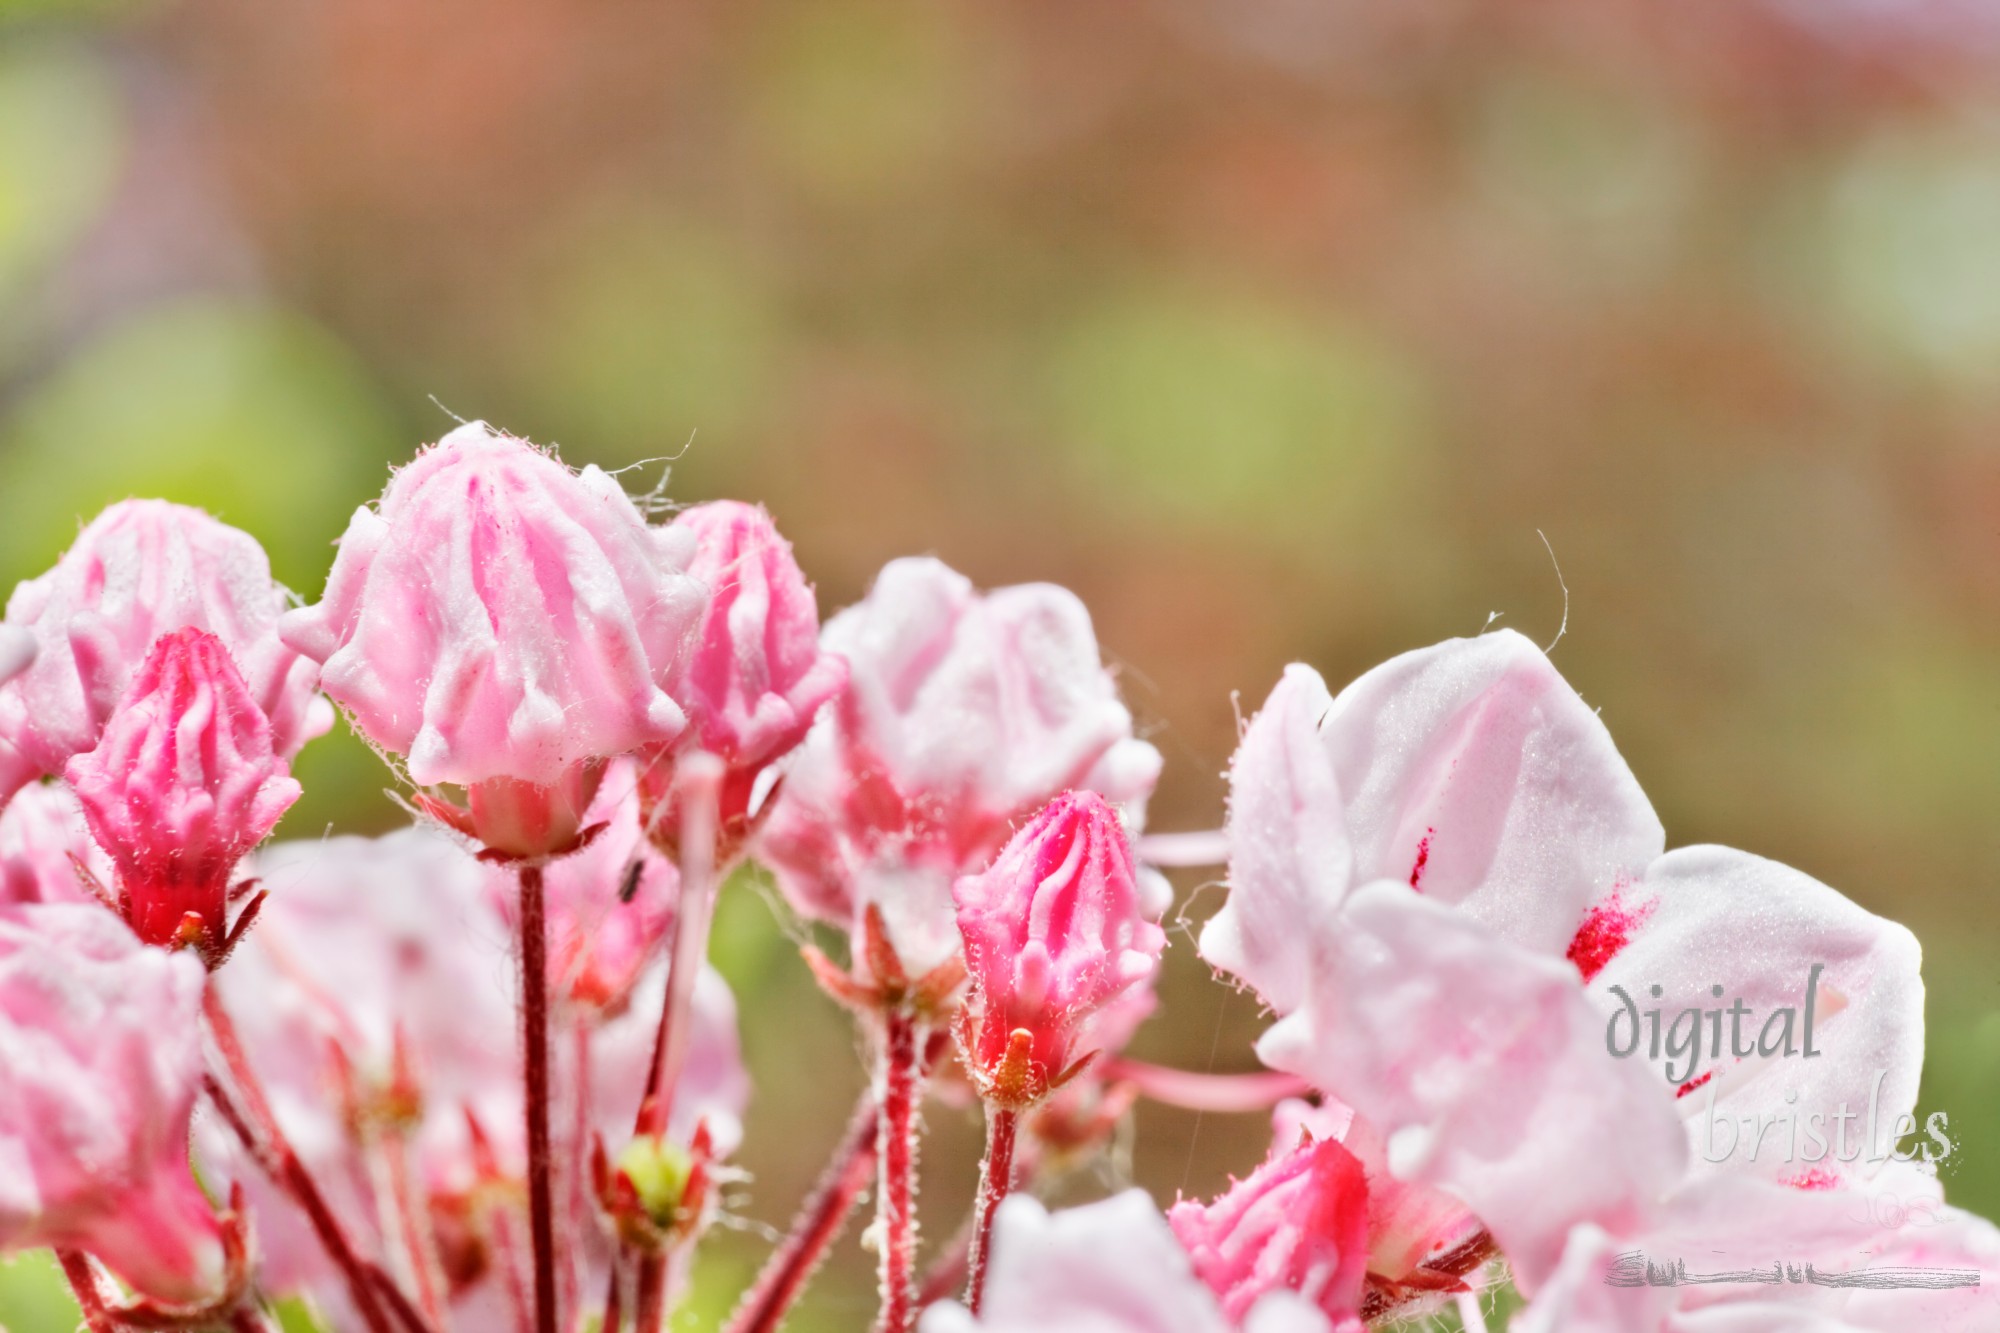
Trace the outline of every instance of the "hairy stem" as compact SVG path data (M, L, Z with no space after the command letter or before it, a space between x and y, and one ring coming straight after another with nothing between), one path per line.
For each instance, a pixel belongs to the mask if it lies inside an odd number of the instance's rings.
M968 1263L967 1305L976 1316L981 1309L995 1211L1012 1187L1018 1111L990 1104L987 1108L987 1139L975 1209Z
M550 1126L549 1013L546 913L543 873L539 865L524 865L519 869L521 978L521 1017L524 1053L525 1111L535 1333L557 1333L557 1318Z
M906 1007L897 1004L884 1011L881 1050L881 1083L878 1127L880 1168L877 1212L879 1229L881 1306L875 1333L911 1333L916 1315L915 1263L917 1236L915 1193L917 1110L921 1076L916 1018Z
M116 1333L117 1327L105 1305L96 1272L87 1256L77 1250L61 1249L56 1254L81 1311L87 1333Z
M796 1215L789 1232L765 1264L726 1327L725 1333L775 1333L838 1237L855 1204L875 1171L879 1130L877 1101L871 1088L859 1099L848 1127L821 1176Z
M242 1099L241 1106L217 1077L209 1076L204 1085L223 1116L259 1166L304 1211L318 1239L341 1272L360 1316L371 1333L391 1333L367 1269L319 1188L304 1167L276 1119L220 997L211 984L204 992L204 1012L213 1040L228 1073Z

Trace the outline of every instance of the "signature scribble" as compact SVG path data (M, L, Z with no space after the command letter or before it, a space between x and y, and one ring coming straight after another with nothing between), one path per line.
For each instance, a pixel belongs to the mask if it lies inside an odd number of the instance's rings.
M1980 1286L1981 1276L1979 1270L1884 1267L1825 1273L1809 1263L1803 1265L1773 1262L1769 1267L1707 1273L1689 1273L1683 1260L1661 1263L1650 1262L1642 1252L1634 1250L1619 1254L1606 1273L1605 1284L1616 1287L1664 1287L1712 1284L1814 1285L1833 1288L1942 1290Z

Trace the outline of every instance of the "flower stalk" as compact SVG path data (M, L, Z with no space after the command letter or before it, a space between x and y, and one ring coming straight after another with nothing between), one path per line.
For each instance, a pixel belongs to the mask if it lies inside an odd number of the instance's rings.
M59 1249L56 1255L83 1317L84 1327L89 1333L116 1333L116 1328L106 1307L96 1273L87 1255L72 1249Z
M519 867L521 978L521 1017L524 1052L525 1123L533 1279L534 1333L557 1333L550 1118L549 1017L546 910L543 871L539 864L527 863Z
M989 1102L987 1109L987 1138L975 1208L968 1260L966 1304L976 1314L980 1311L988 1265L995 1210L1012 1188L1019 1111Z
M915 1184L917 1145L917 1105L922 1079L916 1016L907 1005L896 1005L883 1012L880 1066L878 1225L879 1229L881 1306L876 1333L910 1333L917 1313L915 1270L917 1235Z
M863 1094L845 1132L822 1175L802 1205L782 1243L771 1254L726 1327L724 1333L775 1333L838 1237L847 1218L876 1169L880 1114L872 1089ZM608 1322L604 1333L613 1333Z

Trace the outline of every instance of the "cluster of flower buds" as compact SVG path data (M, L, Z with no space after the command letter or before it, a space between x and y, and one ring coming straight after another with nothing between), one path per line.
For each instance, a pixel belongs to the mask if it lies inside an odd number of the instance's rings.
M1717 1161L1695 1151L1703 1120L1776 1120L1808 1095L1911 1121L1922 1054L1922 985L1915 939L1799 872L1723 847L1676 850L1601 722L1530 642L1504 631L1404 654L1334 694L1311 667L1292 666L1240 737L1224 829L1150 844L1140 836L1161 756L1138 737L1079 600L1045 584L981 591L935 559L899 559L822 628L814 591L762 508L715 501L657 523L607 474L473 423L419 453L347 527L320 602L291 611L254 540L191 509L139 500L105 510L50 572L15 589L0 638L0 1249L55 1248L93 1330L265 1326L267 1297L299 1297L336 1333L663 1331L706 1231L730 1210L747 1088L730 991L705 959L714 898L739 859L762 862L798 915L846 937L845 959L805 946L811 973L860 1019L873 1074L828 1171L730 1321L728 1333L774 1333L873 1177L884 1333L1352 1333L1457 1307L1467 1326L1503 1272L1526 1302L1520 1333L1992 1327L2000 1231L1933 1198L1927 1229L1879 1223L1871 1190L1936 1194L1921 1163ZM1227 899L1202 931L1201 954L1269 1007L1260 1074L1208 1075L1144 1065L1121 1052L1153 1010L1171 890L1147 861L1213 845L1228 864ZM1277 1110L1270 1155L1217 1198L1161 1209L1139 1191L1052 1215L1025 1188L1098 1155L1140 1095L1214 1113ZM1604 1048L1604 1022L1645 989L1668 1011L1700 1010L1718 979L1765 1011L1812 977L1823 1061L1736 1058L1677 1081L1671 1051L1623 1061ZM299 793L290 761L333 717L320 688L411 785L417 822L384 835L263 844ZM1691 1243L1733 1256L1781 1241L1955 1277L1890 1304L1862 1284L1817 1283L1783 1301L1756 1287L1607 1281L1621 1253ZM989 1134L972 1218L927 1276L917 1272L917 1145L927 1099L980 1100Z

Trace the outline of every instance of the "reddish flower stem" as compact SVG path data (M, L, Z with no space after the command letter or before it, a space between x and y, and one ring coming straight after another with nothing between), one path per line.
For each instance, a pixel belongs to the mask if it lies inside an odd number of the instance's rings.
M106 1308L96 1273L87 1256L77 1250L61 1249L56 1254L83 1316L84 1326L90 1333L116 1333L117 1327Z
M775 1333L838 1237L852 1209L876 1169L879 1122L876 1100L871 1089L860 1098L846 1131L821 1176L797 1213L788 1234L768 1259L727 1325L724 1333Z
M669 977L647 1085L639 1110L636 1133L659 1135L666 1131L678 1082L690 1046L689 1014L706 953L717 883L715 850L722 765L712 756L696 753L682 759L675 780L682 818L679 840L680 888L669 948ZM642 1322L639 1333L651 1333Z
M525 1111L535 1333L557 1333L550 1112L549 1011L546 912L543 873L540 865L526 864L519 868L521 976L521 1017L524 1053Z
M915 1208L916 1120L921 1078L916 1018L905 1006L893 1005L882 1014L881 1081L878 1134L880 1177L877 1205L881 1247L880 1274L882 1304L875 1333L910 1333L916 1318L915 1264L917 1235Z
M720 785L723 773L721 761L699 752L682 757L674 779L681 819L678 837L680 892L669 944L669 974L648 1079L635 1120L635 1136L664 1136L670 1122L672 1106L691 1040L689 1019L695 988L705 961L717 881L715 857ZM666 1256L662 1252L637 1255L633 1313L635 1333L659 1333L665 1318Z
M666 1263L664 1254L646 1254L640 1260L635 1281L634 1314L634 1333L659 1333L665 1319L665 1289Z
M980 1311L991 1241L995 1211L1012 1187L1018 1111L990 1104L987 1108L987 1140L975 1209L968 1263L967 1305L975 1315Z
M218 993L211 984L204 992L204 1013L218 1052L244 1103L240 1107L219 1079L209 1076L204 1085L223 1116L264 1172L303 1209L317 1237L343 1275L357 1309L371 1333L391 1333L364 1263L278 1123Z

